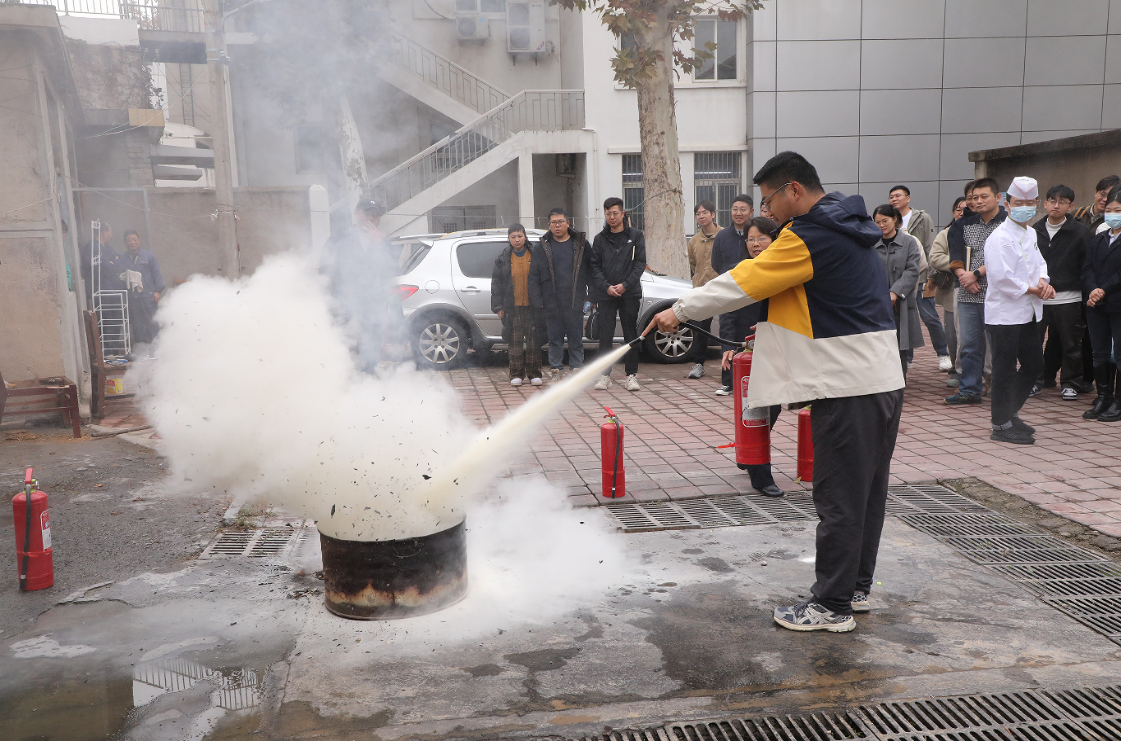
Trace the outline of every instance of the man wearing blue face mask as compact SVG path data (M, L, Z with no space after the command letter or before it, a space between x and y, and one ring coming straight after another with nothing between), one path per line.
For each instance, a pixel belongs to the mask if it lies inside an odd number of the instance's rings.
M986 240L984 250L988 285L984 305L986 327L992 342L992 441L1018 444L1034 444L1033 429L1017 417L1044 365L1038 322L1042 319L1043 301L1055 297L1055 291L1050 285L1046 262L1037 247L1037 232L1028 224L1036 215L1039 203L1037 182L1030 177L1016 177L1007 192L1008 217Z

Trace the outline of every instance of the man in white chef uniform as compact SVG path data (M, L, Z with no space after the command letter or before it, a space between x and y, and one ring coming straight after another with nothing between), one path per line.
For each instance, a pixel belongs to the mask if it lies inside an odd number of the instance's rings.
M1015 444L1033 444L1035 430L1020 419L1018 413L1028 397L1035 380L1042 371L1044 362L1037 324L1042 318L1043 300L1053 297L1056 291L1050 286L1046 262L1037 248L1036 231L1028 225L1037 213L1039 203L1037 182L1029 177L1016 177L1007 192L1008 217L987 239L984 249L988 289L985 300L985 323L991 339L992 357L991 421L993 430L991 440Z

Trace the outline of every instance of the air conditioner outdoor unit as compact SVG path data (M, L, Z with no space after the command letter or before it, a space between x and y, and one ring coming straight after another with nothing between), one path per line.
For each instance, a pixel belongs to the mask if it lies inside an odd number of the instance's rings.
M506 6L507 18L507 32L508 52L535 53L545 51L547 46L545 31L545 0L507 0Z
M489 19L476 13L458 13L456 17L456 27L457 39L464 41L484 41L490 37Z

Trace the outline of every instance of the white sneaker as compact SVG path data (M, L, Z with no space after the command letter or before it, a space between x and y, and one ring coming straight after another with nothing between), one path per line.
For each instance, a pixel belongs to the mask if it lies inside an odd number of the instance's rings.
M1063 400L1070 401L1074 401L1078 399L1078 392L1073 388L1068 386L1063 388L1061 394Z
M519 386L523 384L523 379L519 377L511 378L510 383L513 386Z
M687 376L688 379L699 379L703 377L705 373L704 365L700 363L696 363L690 371Z
M720 396L730 396L733 390L731 386L725 386L722 386L715 391L715 395Z
M531 385L535 386L539 386L543 384L542 378L538 377L535 377L530 380Z
M948 372L953 368L953 364L949 355L945 355L943 356L939 356L939 370L943 372Z
M641 389L641 387L637 379L637 374L632 374L627 376L625 384L625 389L628 391L637 391Z
M609 388L612 384L609 376L605 375L601 375L601 377L597 381L594 387L595 390L605 390Z
M557 368L551 368L549 372L549 379L550 383L555 383L561 381L561 370Z

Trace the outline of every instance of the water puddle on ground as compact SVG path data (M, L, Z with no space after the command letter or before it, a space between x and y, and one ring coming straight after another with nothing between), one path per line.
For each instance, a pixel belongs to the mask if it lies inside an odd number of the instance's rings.
M9 693L0 698L0 735L6 741L101 741L109 738L142 741L195 741L242 738L259 727L264 667L209 667L188 658L170 658L138 663L129 673L110 670L92 670L79 675L55 676L49 685Z

